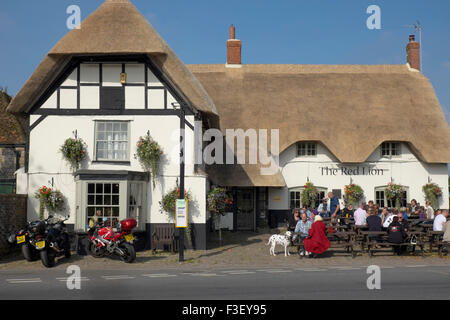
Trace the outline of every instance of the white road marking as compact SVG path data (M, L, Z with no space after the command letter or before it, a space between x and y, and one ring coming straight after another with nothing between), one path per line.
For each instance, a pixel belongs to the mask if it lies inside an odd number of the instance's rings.
M254 274L257 272L251 271L238 271L236 272L229 272L226 274L231 275L239 275L250 274Z
M405 267L409 268L422 267L427 267L427 265L408 265Z
M244 272L248 272L248 270L228 270L226 271L220 271L223 273L229 273Z
M11 284L16 284L33 283L40 283L43 281L39 278L29 278L27 279L7 279L6 281Z
M314 272L329 271L328 269L312 268L299 268L295 270L309 272Z
M145 274L141 276L152 278L160 278L171 277L175 277L178 275L162 274Z
M90 279L86 277L82 277L80 278L71 278L70 280L88 281L90 281ZM60 277L62 278L57 278L55 279L61 282L65 282L70 278L66 277L68 278Z
M127 275L118 275L116 276L102 276L103 279L108 280L120 280L133 279L136 277L131 277Z
M220 275L213 273L182 273L184 274L193 276L210 277L220 276L224 276L225 275Z

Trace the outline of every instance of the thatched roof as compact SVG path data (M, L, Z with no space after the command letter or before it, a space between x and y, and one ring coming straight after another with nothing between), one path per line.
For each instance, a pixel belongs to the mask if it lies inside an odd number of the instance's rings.
M106 0L99 8L82 22L80 29L73 29L60 40L51 50L11 103L8 111L15 112L27 112L51 82L72 56L83 55L108 55L141 54L148 55L180 90L193 106L197 110L213 114L217 113L213 102L206 93L202 86L145 18L129 0Z
M12 114L6 111L7 107L11 101L11 97L5 92L0 89L0 145L5 144L26 144L26 120L24 116Z
M224 65L187 65L203 85L215 103L220 115L220 127L223 132L228 128L280 129L280 152L299 141L318 141L324 145L343 163L360 163L365 161L383 141L397 141L406 142L420 159L427 163L450 163L450 131L442 110L430 81L422 73L412 71L405 65L351 66L317 65L243 65L239 68L228 68Z

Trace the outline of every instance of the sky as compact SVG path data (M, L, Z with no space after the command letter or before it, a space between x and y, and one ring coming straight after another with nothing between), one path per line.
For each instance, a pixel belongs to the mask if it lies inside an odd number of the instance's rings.
M423 73L430 79L447 119L450 123L450 1L446 0L383 0L244 0L131 0L185 64L220 64L226 62L226 43L230 24L236 25L236 37L243 41L242 63L250 64L406 64L405 48L410 34L417 34L412 26L417 20L422 24ZM3 0L0 9L0 87L6 87L11 96L16 94L47 53L68 31L66 24L69 15L66 11L71 4L80 6L82 21L99 6L104 0ZM366 12L370 5L378 5L381 11L381 30L368 30L366 22L371 15Z

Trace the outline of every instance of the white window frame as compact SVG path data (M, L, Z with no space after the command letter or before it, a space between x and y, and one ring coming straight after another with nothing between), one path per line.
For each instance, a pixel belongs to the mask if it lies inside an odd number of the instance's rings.
M385 189L387 188L387 184L386 186L379 186L374 188L374 195L375 203L377 203L377 199L376 194L377 191L382 191L384 194L384 206L381 206L380 204L380 208L385 207L392 208L396 205L394 203L394 206L389 206L389 201L386 197ZM406 191L406 198L405 200L406 204L410 203L410 196L409 187L405 186L403 186L404 190L405 193Z
M303 187L297 187L293 188L289 188L288 193L289 191L288 201L290 210L291 209L301 209L303 205L302 201L301 200L301 194L305 188ZM291 205L291 192L300 192L300 198L298 199L300 202L300 207L298 208L292 208ZM316 188L319 194L322 192L325 192L325 198L328 190L328 189L324 187L317 187L316 185ZM320 205L321 202L321 199L317 199ZM317 208L310 208L312 210Z
M380 153L381 157L386 158L395 157L393 158L400 157L402 153L401 143L400 142L386 141L388 142L383 142L380 146ZM388 151L388 154L383 154L383 149ZM396 149L398 154L393 154L394 149L395 151ZM387 146L387 147L384 146L388 145ZM393 147L396 146L396 148Z
M299 157L317 157L317 142L297 142L296 147L296 156ZM300 150L302 147L302 145L305 152L305 154L300 154ZM307 154L309 153L309 149L311 149L311 153L313 154Z
M147 186L148 182L146 181L111 180L100 179L102 180L83 180L77 181L76 190L77 194L76 195L76 229L80 231L87 231L89 222L88 215L88 196L88 185L93 183L96 184L119 184L119 213L118 220L120 221L128 218L130 214L130 208L129 203L132 183L141 184L142 199L140 214L137 227L132 231L144 231L147 217L147 201L146 203Z
M130 143L131 121L127 120L95 120L94 129L94 161L99 162L130 162ZM126 122L127 126L127 140L126 159L116 159L98 158L98 142L104 142L109 143L107 140L102 140L98 141L97 136L98 138L98 127L100 123L106 124L110 123L114 126L115 123L120 123L121 125ZM110 143L118 142L125 142L125 140L120 140L116 141L114 140ZM106 129L104 132L107 133Z

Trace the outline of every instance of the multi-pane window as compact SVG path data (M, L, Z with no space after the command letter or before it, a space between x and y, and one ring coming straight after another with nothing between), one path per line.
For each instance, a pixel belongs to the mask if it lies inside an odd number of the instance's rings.
M313 142L300 142L298 143L297 144L297 156L316 156L317 154L317 143Z
M386 206L390 208L394 208L396 207L396 203L390 199L387 199L384 189L384 188L379 190L375 190L375 203L376 203L382 208ZM400 207L406 207L408 202L408 193L405 189L402 193L400 200Z
M291 191L290 194L290 208L292 209L296 209L301 208L301 191Z
M400 143L394 142L383 142L381 146L381 155L384 156L399 156L400 154Z
M88 183L87 186L88 193L87 194L87 221L104 221L108 220L112 222L112 226L116 226L119 220L120 208L120 187L119 183Z
M129 122L111 121L98 121L96 124L95 142L96 150L96 160L101 161L129 161Z

